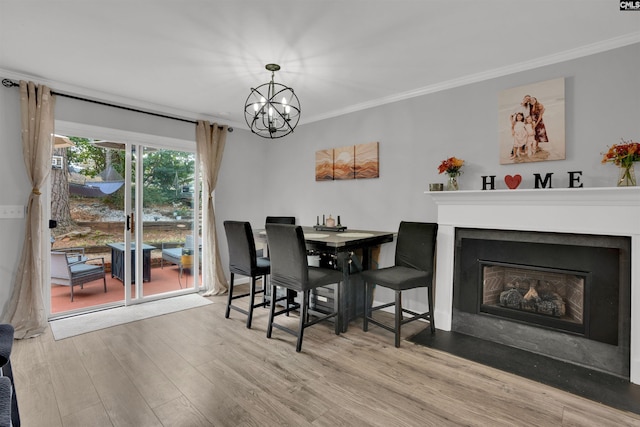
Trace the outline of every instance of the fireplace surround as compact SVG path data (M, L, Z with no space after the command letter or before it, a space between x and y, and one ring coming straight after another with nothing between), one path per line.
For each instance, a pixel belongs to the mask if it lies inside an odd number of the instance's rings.
M638 258L640 245L640 187L625 188L590 188L515 190L466 191L448 192L427 192L437 207L439 228L435 296L435 319L437 328L450 331L460 323L465 323L467 313L456 309L454 302L454 289L456 246L456 236L464 229L484 230L493 235L499 230L533 233L533 235L558 235L569 234L577 237L600 236L606 240L608 235L613 238L624 237L628 241L629 263L627 273L629 281L628 310L623 308L618 317L622 325L628 324L627 343L623 331L616 347L625 353L621 361L614 362L616 375L627 377L633 383L640 384L640 262ZM553 339L572 345L576 337L582 334L565 333ZM521 328L521 322L506 320L508 327ZM572 352L590 353L580 345ZM596 345L609 346L613 345L596 341ZM543 332L549 328L536 328ZM461 312L464 319L457 318ZM477 314L471 316L488 317Z
M604 236L580 234L457 228L454 261L454 285L452 330L580 365L629 379L630 259L630 238L622 236Z

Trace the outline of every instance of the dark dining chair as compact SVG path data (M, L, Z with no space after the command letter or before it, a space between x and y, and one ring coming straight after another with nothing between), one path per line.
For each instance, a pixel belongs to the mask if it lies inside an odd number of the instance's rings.
M295 217L291 216L267 216L265 222L265 229L267 224L271 223L282 224L295 224ZM257 256L261 257L262 256L268 256L268 248L265 249L261 248L257 250ZM267 293L268 295L268 290Z
M435 334L435 325L433 317L434 308L433 289L435 249L438 223L401 222L398 234L394 266L375 270L368 270L360 273L365 283L365 310L363 326L363 331L367 331L369 322L395 333L395 347L400 347L401 325L420 319L427 319L430 324L431 332ZM429 312L419 313L402 307L402 291L416 288L426 288ZM373 307L373 288L376 285L395 291L395 301ZM389 325L373 318L373 312L382 309L395 306L394 319L394 326ZM405 319L404 313L411 315Z
M265 230L266 228L266 224L286 224L295 225L295 216L267 216L265 222ZM269 257L269 253L268 244L262 249L257 249L258 256L262 256ZM271 297L271 292L268 286L265 292L265 297L270 300ZM276 295L279 301L284 299L286 292ZM295 292L290 295L291 299L295 297Z
M266 286L266 277L270 271L270 264L269 259L262 257L257 257L254 238L251 226L249 222L233 221L224 221L224 226L228 243L229 257L230 281L225 318L229 318L231 309L247 315L246 327L251 328L254 307L265 307L269 303L263 298L261 302L256 303L255 298L256 294L264 293ZM236 295L234 295L234 279L236 274L252 278L249 292ZM234 300L249 297L248 309L232 304ZM256 285L257 277L262 277L262 288L257 290Z
M295 223L295 217L291 216L267 216L266 219L265 224L273 223L280 224L287 224L294 225Z
M285 308L276 312L276 302L274 297L271 301L267 334L267 338L271 338L274 327L297 337L296 351L300 353L305 329L321 321L334 318L336 336L340 333L339 298L340 293L337 287L341 286L342 272L335 270L308 266L306 245L302 228L297 225L266 223L267 239L270 249L271 271L271 294L275 295L278 287L286 288L287 296ZM311 319L309 311L310 290L336 284L333 312L327 313L314 312L314 319ZM280 324L274 322L274 318L283 314L287 315L294 310L299 310L299 323L297 331ZM291 295L294 291L302 294L301 302L291 302Z

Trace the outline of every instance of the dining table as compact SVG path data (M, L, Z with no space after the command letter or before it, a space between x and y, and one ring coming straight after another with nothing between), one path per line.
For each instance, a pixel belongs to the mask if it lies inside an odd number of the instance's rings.
M343 274L342 286L338 286L340 331L346 332L350 322L364 314L364 284L358 273L373 267L373 261L372 252L375 247L393 241L396 233L392 232L350 229L341 228L336 230L326 227L302 226L306 245L310 255L319 255L322 262L328 265L321 265L322 267L339 269ZM267 243L266 230L259 229L254 232L258 243ZM316 300L324 298L321 296L316 296Z

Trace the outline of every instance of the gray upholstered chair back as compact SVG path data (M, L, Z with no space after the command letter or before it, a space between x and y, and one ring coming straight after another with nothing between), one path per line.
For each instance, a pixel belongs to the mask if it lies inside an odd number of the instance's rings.
M265 223L286 224L294 225L295 223L295 217L291 216L267 216L266 219Z
M400 225L397 240L395 259L395 265L407 267L429 272L433 271L434 256L438 225L437 223L406 222L402 221Z
M224 221L224 225L228 244L229 256L229 267L231 272L247 276L253 276L257 266L255 243L251 226L249 222L235 221Z
M271 278L272 284L299 291L305 290L309 284L309 274L307 260L307 254L303 231L300 226L285 224L267 223L266 228L268 245L271 264Z

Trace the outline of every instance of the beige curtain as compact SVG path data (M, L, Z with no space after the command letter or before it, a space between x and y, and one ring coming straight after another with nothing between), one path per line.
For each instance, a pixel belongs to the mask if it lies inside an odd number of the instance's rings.
M197 152L200 159L202 170L203 194L207 196L203 202L203 216L207 232L203 239L205 243L205 248L203 260L203 265L205 281L204 285L206 290L204 296L224 294L228 291L228 286L219 254L213 200L213 196L221 163L228 130L227 126L220 126L215 123L211 124L207 121L197 121L196 136Z
M22 140L24 161L32 187L27 204L27 216L24 242L16 279L13 286L13 292L6 312L4 321L13 325L15 329L15 338L20 339L34 337L43 333L47 325L43 294L44 286L49 286L48 278L43 277L42 258L42 219L44 214L42 193L42 187L51 170L51 161L53 145L52 141L54 130L54 109L55 99L47 86L37 86L32 82L20 81Z

